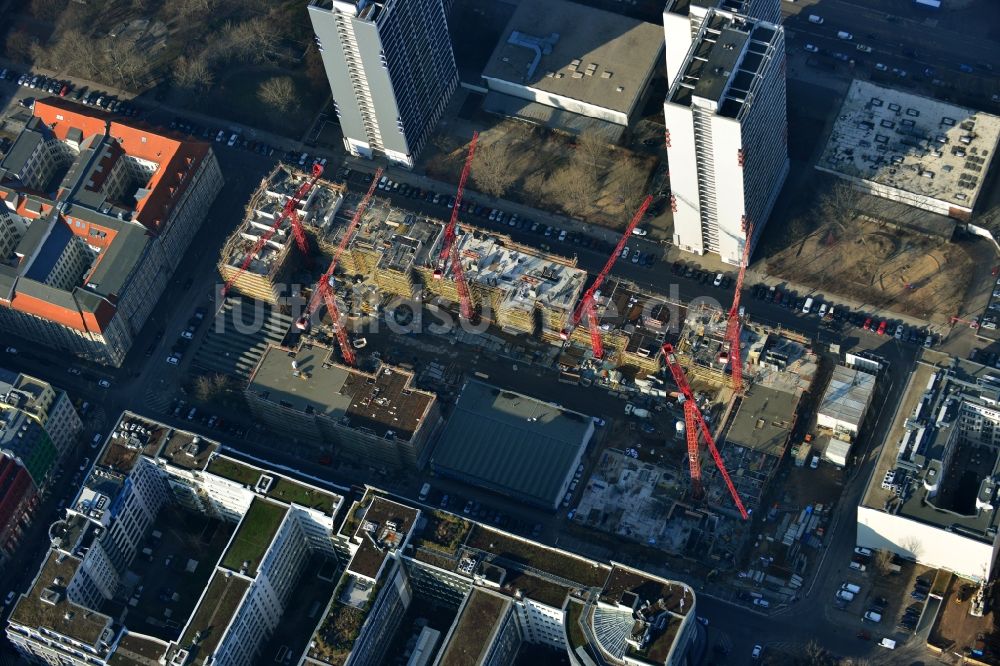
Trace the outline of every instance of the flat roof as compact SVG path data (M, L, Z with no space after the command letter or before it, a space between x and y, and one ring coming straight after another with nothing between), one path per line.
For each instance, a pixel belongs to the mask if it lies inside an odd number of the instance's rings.
M276 534L288 510L286 506L255 497L251 503L220 562L220 566L243 573L248 576L255 577L259 567Z
M547 505L557 503L568 475L572 474L593 430L592 418L527 396L470 380L463 388L432 455L431 462L435 470L456 475L485 487Z
M784 56L778 49L783 33L780 26L715 9L709 11L696 38L692 44L667 97L668 102L689 107L697 100L699 106L711 108L717 115L734 118L744 115L752 106L756 93L763 81L765 70L771 67L776 56Z
M675 614L685 615L694 607L694 594L690 587L681 582L664 579L636 569L615 563L600 596L602 602L616 604L620 602L623 594L631 593L646 601L654 602L660 599L664 600L664 608Z
M817 168L833 174L871 182L912 194L942 201L959 208L972 210L984 183L1000 137L1000 117L942 101L877 85L855 79L844 99L824 151L817 163Z
M361 540L361 544L348 565L348 571L375 580L387 556L401 547L415 523L419 512L414 508L387 499L380 496L374 496L355 533Z
M95 647L105 630L110 628L113 620L108 616L68 600L67 590L82 561L80 558L50 549L46 558L31 588L19 598L10 616L9 621L32 629L43 628L68 637Z
M817 411L820 415L859 427L872 398L876 380L874 375L841 365L836 365L829 384L824 393Z
M207 472L256 489L261 476L265 475L272 478L271 485L262 493L270 499L295 504L320 511L331 517L344 501L342 496L290 478L269 470L264 470L235 459L222 455L214 455L208 463Z
M108 660L109 666L157 666L161 664L160 660L167 652L168 644L160 639L148 636L125 632L119 640L113 653Z
M217 569L210 581L179 643L179 648L188 650L193 657L190 663L203 664L219 645L227 628L240 607L252 581Z
M378 437L392 436L407 441L423 424L423 420L436 399L434 394L413 388L413 374L384 364L374 375L338 364L331 349L313 344L295 352L271 345L264 353L249 381L247 389L258 397L306 413L316 414L338 422L346 427L368 430ZM293 359L297 368L292 367Z
M545 2L521 2L511 17L483 73L484 78L501 80L541 90L548 93L629 114L638 102L654 68L660 64L663 47L663 27L565 0L549 0Z
M736 413L726 433L725 440L734 445L746 447L780 458L783 454L793 425L798 401L789 398L788 393L756 384L751 387L742 398Z
M481 663L484 654L492 645L491 638L497 629L498 623L510 609L512 603L510 599L489 590L474 587L470 592L448 635L449 641L443 648L437 666L465 666Z

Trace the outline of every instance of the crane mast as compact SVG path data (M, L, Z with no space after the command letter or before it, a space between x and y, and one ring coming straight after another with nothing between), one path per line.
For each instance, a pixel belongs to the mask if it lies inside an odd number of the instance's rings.
M466 280L458 250L457 240L457 228L458 216L467 179L470 172L479 136L479 132L474 132L460 178L449 222L445 229L442 247L434 273L434 279L443 279L449 260L459 297L461 316L467 320L472 318L473 312L470 289Z
M601 271L597 276L594 282L579 301L570 318L568 325L560 333L560 338L567 341L585 314L590 334L592 350L595 358L603 358L603 345L596 313L595 295L612 269L632 233L644 216L652 201L652 196L648 195L633 216Z
M729 344L729 357L734 397L743 393L743 384L742 361L740 349L740 341L741 323L739 313L742 287L749 258L753 228L744 217L743 228L745 239L739 270L737 276L733 302L728 314L726 338Z

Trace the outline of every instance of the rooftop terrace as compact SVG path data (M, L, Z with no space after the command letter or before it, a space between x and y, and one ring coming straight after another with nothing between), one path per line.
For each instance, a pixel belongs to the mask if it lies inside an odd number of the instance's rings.
M220 565L233 571L238 571L254 578L265 554L269 548L287 512L287 507L258 498L254 498L251 504L220 563Z
M272 481L269 487L261 492L270 499L295 504L320 511L331 517L343 501L341 496L299 483L289 478L271 471L265 471L224 455L217 455L211 458L207 468L208 472L255 489L263 474L271 477Z
M437 666L464 666L480 663L484 650L490 646L490 638L496 630L497 624L506 612L510 609L511 601L497 594L481 588L473 588L468 597L443 649Z
M354 535L362 541L348 565L348 571L370 579L376 579L386 558L392 553L402 547L415 523L419 513L417 509L374 495Z

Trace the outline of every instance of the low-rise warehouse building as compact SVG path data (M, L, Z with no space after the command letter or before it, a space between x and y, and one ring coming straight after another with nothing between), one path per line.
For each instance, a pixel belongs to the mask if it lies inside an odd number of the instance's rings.
M830 382L822 397L817 413L817 425L839 434L847 435L852 438L857 436L872 400L876 381L875 375L853 368L838 365L834 369Z
M1000 436L1000 376L978 364L958 362L946 370L920 362L916 367L858 509L857 545L874 549L887 549L928 566L950 570L963 577L979 580L990 580L994 571L1000 503L997 480L1000 476L1000 458L997 447Z
M561 503L594 431L594 423L591 417L523 395L475 381L470 381L465 384L431 457L431 465L435 473L460 480L524 502L554 510Z
M588 126L572 115L603 121L589 124L615 140L641 108L649 82L661 61L664 45L660 26L564 0L552 0L544 3L525 2L518 5L482 74L489 91L485 106L511 115L572 131ZM528 104L515 104L526 99Z
M413 374L384 364L372 374L339 364L330 348L309 343L295 351L275 346L268 347L246 385L245 395L252 412L276 432L287 433L311 442L331 445L335 453L346 453L356 460L395 467L421 467L425 464L427 442L441 421L436 395L412 387Z
M892 200L968 222L984 183L1000 137L1000 117L938 100L880 86L856 79L845 98L827 144L815 168L847 180L861 190Z

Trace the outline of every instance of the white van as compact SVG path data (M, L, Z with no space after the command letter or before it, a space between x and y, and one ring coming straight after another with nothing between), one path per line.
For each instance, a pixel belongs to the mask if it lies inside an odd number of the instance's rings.
M882 618L881 613L873 611L868 611L864 614L863 619L874 623L879 623Z
M810 23L817 24L824 24L824 19L817 15L809 15L808 19Z
M849 592L853 594L859 593L861 589L858 585L845 582L841 585L841 589Z
M838 31L837 36L840 39L849 41L853 39L853 35L851 33L844 31Z
M418 498L421 501L425 501L427 498L431 490L431 485L428 483L424 483L420 491Z
M891 650L895 649L896 641L888 638L883 638L878 645L886 648Z
M851 602L854 598L854 593L846 590L840 589L836 594L836 598L842 600L846 602Z
M810 314L813 303L813 297L808 297L805 302L801 311L805 314Z

